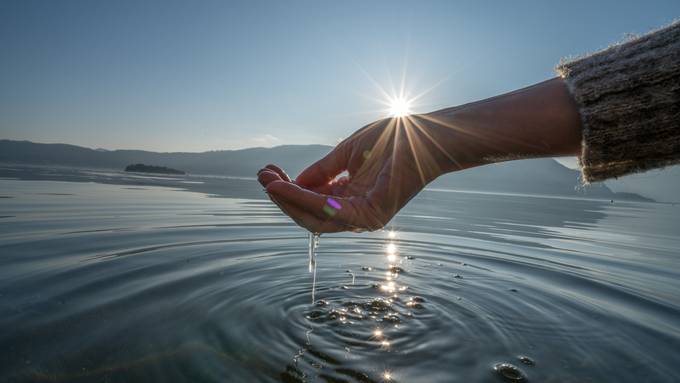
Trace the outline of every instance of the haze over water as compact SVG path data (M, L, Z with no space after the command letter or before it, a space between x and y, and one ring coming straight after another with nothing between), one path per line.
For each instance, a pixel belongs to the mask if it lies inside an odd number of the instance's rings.
M75 382L219 381L250 382L504 382L519 374L534 382L671 382L680 380L677 351L680 347L680 232L678 206L654 203L436 191L424 191L396 216L385 231L361 234L322 235L318 249L316 276L316 303L312 305L312 276L308 271L308 236L268 200L255 180L188 176L168 177L67 169L2 167L0 175L0 381ZM519 368L494 370L502 362Z

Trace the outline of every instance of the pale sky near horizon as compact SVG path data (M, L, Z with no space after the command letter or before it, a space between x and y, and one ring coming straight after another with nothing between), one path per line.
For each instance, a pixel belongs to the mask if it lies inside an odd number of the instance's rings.
M199 151L301 143L333 144L362 126L385 115L380 93L370 79L388 89L397 87L405 67L406 88L414 95L435 87L420 99L413 111L425 112L499 94L553 77L553 67L561 57L593 51L623 38L626 33L642 33L663 25L680 16L680 1L519 1L515 2L443 1L289 1L51 1L13 0L0 2L0 138L69 143L94 148L130 148L160 151Z

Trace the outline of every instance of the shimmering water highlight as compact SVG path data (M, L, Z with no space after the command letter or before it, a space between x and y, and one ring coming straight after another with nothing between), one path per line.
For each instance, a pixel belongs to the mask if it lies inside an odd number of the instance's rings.
M324 235L316 279L303 268L309 259L309 236L261 196L261 188L255 180L190 177L127 178L123 173L51 168L22 170L0 169L1 181L0 233L0 381L17 382L226 382L501 382L521 378L530 382L680 382L676 357L680 344L680 280L678 206L633 202L427 191L416 197L390 224L388 231Z

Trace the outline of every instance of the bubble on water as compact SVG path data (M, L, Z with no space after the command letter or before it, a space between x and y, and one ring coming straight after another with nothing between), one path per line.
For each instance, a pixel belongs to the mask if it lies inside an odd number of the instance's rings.
M394 314L388 314L384 316L383 316L382 320L386 322L393 323L400 323L401 321L401 320L398 315Z
M459 279L463 279L463 277L459 274L455 274L454 277L455 278Z
M494 371L507 381L512 382L523 382L527 381L526 375L519 368L512 364L508 363L499 363L493 366Z
M402 273L405 271L400 267L398 266L390 266L389 268L389 272L393 274Z
M421 304L426 301L421 297L412 297L406 302L406 306L412 308L419 309L423 309L425 305Z
M373 311L387 311L390 307L391 305L389 301L384 299L373 299L369 304L369 308Z
M532 366L535 365L535 364L534 360L529 357L524 355L520 355L519 357L518 355L518 360L522 363L526 365Z
M362 266L361 270L362 269L364 271L372 271L372 267L366 266Z
M321 318L323 315L324 317L324 312L316 310L308 313L306 316L307 319L314 320Z

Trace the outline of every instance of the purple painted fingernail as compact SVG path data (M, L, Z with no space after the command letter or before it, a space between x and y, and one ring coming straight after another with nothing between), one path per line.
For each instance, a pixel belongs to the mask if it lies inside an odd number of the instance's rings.
M329 197L328 199L327 197L327 204L334 208L335 209L340 210L342 207L340 203L333 199Z

